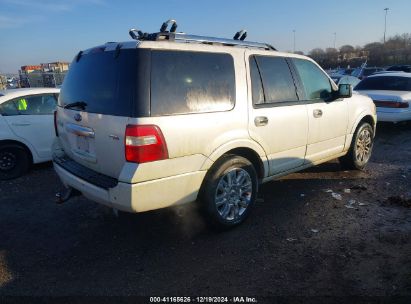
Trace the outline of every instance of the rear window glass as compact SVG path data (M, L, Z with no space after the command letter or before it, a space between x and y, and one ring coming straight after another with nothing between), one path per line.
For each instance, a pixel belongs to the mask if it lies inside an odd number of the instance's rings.
M404 65L402 66L392 66L386 69L386 71L398 71L411 72L411 65Z
M355 90L379 90L402 91L411 91L411 78L406 77L384 76L379 77L373 77L367 78L361 81L355 88Z
M222 111L230 110L234 107L235 101L235 80L233 59L229 54L173 51L152 51L151 72L151 116Z
M137 62L138 52L134 49L122 49L117 55L115 51L101 51L97 50L81 56L79 60L74 59L70 66L69 72L64 80L59 100L59 105L64 106L71 103L78 102L86 102L85 111L93 113L120 116L132 116L132 109L133 103L136 98L137 78Z

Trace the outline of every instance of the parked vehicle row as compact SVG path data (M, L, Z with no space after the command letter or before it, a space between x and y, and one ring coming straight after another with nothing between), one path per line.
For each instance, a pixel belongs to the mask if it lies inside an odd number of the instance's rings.
M31 164L52 160L56 171L66 188L58 197L62 203L76 193L80 193L92 200L122 211L140 212L199 201L209 221L220 227L231 227L243 222L251 211L257 196L258 184L338 157L344 168L363 169L370 158L377 120L394 122L410 120L411 73L390 71L369 76L363 79L341 74L328 76L312 59L304 56L279 52L269 44L241 41L242 31L233 39L193 36L175 32L176 24L171 19L159 33L147 34L130 30L133 41L118 43L112 42L79 52L74 58L59 95L59 89L24 89L7 91L0 93L0 179L14 178L26 172ZM170 32L164 30L171 24Z

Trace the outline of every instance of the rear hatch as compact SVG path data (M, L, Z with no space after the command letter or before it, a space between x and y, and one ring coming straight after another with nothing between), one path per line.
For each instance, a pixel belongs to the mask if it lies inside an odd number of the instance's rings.
M63 84L59 98L57 113L57 124L60 141L66 154L74 161L94 171L114 178L118 178L125 162L124 139L126 127L131 117L143 117L149 115L149 98L145 95L149 94L149 77L147 68L149 52L134 48L122 49L120 44L106 44L80 53L74 58Z

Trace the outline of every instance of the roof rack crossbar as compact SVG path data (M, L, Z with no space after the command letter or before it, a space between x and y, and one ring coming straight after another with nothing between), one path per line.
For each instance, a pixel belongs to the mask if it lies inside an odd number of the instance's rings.
M229 39L194 35L188 35L184 33L176 33L177 26L177 22L173 18L163 23L160 29L160 32L151 34L143 32L137 29L130 29L129 32L130 36L134 39L140 41L146 40L147 41L157 41L166 40L179 42L192 43L217 44L228 46L237 46L257 48L261 49L278 51L274 47L269 44L248 41L244 41L247 36L246 30L242 30L236 33L233 39ZM169 32L166 30L170 26Z
M268 50L277 50L273 46L269 45L270 44L249 41L229 39L213 37L194 35L189 35L182 33L172 33L164 32L166 33L159 32L161 33L157 33L149 35L146 40L158 41L159 40L166 40L179 42L194 43L215 44L219 44L227 46L239 46L256 48Z

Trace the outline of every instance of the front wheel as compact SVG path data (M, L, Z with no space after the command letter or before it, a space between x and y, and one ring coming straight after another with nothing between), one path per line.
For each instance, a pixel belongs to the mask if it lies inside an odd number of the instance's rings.
M353 140L349 152L344 156L340 158L340 162L343 167L349 169L356 169L361 170L365 167L369 160L371 156L374 138L374 131L372 127L369 123L364 122L358 126L353 138Z
M253 206L255 202L257 194L258 183L256 171L251 162L240 156L230 155L224 157L218 161L216 163L207 175L206 179L200 194L200 200L203 205L206 215L210 222L219 228L229 228L239 224L245 220Z

